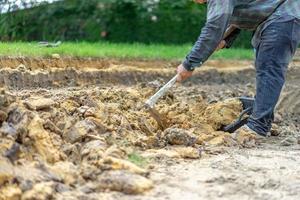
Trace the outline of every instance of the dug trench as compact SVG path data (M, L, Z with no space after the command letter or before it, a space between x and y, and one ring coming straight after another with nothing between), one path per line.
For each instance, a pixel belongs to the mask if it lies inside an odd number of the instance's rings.
M300 158L299 138L300 90L299 84L300 66L296 63L291 67L287 77L287 83L278 107L273 127L273 137L261 141L255 147L247 148L243 143L243 138L234 141L229 133L220 131L221 127L234 121L242 110L242 104L234 97L245 96L254 97L255 71L250 61L212 61L198 71L193 78L182 85L177 85L163 98L157 103L156 108L168 121L169 128L161 130L156 122L144 108L144 102L153 94L173 75L176 63L144 61L64 59L3 58L1 63L0 84L3 88L0 95L0 138L0 199L179 199L183 197L190 199L275 199L294 199L300 196Z

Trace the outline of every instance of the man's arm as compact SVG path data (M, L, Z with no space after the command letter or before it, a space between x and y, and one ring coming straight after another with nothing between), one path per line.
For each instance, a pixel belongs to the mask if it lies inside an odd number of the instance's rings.
M234 7L234 0L208 0L208 8L207 21L197 41L191 51L187 56L183 63L184 68L190 71L194 70L197 67L203 64L211 55L215 50L222 39L225 32L228 26L230 18L232 15Z

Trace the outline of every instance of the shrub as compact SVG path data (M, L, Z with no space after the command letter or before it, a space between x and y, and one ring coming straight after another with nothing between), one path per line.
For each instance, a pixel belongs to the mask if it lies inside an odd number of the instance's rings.
M64 40L73 41L79 40L92 41L105 40L113 42L131 42L154 43L190 43L196 40L206 19L206 7L194 4L192 1L186 0L91 0L87 1L77 0L65 0L50 4L44 3L39 6L23 10L15 11L1 15L0 24L0 34L1 40L22 40L26 41L39 40ZM250 34L242 34L242 35L236 46L243 47L249 47ZM37 2L33 0L31 6Z

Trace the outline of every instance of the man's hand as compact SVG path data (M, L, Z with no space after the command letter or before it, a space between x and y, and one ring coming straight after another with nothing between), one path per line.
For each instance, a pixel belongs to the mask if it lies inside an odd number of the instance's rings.
M192 76L193 72L194 71L189 71L185 69L183 65L182 64L178 66L177 71L178 75L179 75L177 79L177 82L181 82Z
M224 48L226 45L226 41L225 40L221 40L221 41L215 51L217 51Z

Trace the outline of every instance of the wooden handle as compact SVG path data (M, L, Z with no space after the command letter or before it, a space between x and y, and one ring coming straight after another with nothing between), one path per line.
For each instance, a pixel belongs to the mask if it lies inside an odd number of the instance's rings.
M223 38L224 40L229 36L237 29L234 25L230 25L227 29L225 33Z
M160 98L175 84L179 75L177 74L155 94L149 99L146 101L146 105L151 108L153 108L155 104L158 100Z

